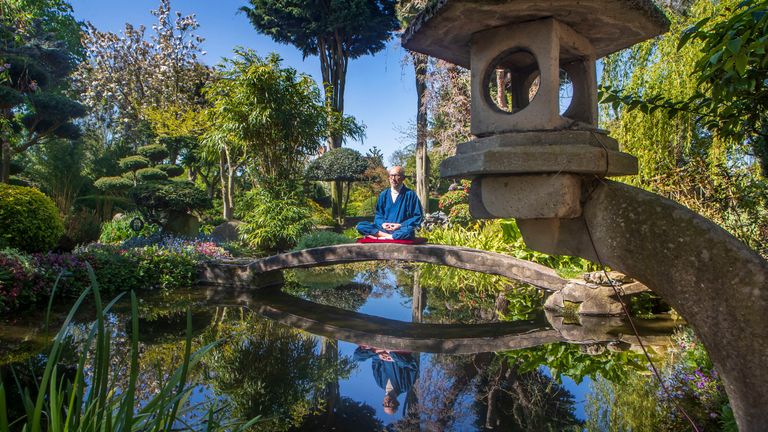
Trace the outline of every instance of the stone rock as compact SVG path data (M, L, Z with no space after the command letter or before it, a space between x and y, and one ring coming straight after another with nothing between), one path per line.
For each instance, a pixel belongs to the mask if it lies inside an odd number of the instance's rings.
M238 227L243 223L239 221L227 221L215 227L211 234L212 240L217 243L224 243L239 240L239 234Z
M619 272L613 271L608 272L606 277L606 272L600 271L596 271L598 272L584 273L583 278L586 282L606 286L610 286L612 281L619 284L626 284L630 283L635 282L634 279Z
M168 231L172 233L187 237L195 237L198 235L200 226L200 221L193 215L187 213L177 212L170 212L168 216L167 221L164 225L164 228Z

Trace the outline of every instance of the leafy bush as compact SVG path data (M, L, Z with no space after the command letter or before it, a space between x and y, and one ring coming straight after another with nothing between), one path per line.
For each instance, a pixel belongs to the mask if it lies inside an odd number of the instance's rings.
M296 244L300 237L311 230L313 226L310 210L306 207L306 200L293 194L288 194L282 197L272 195L260 188L249 192L246 196L241 206L241 219L243 223L239 229L243 240L251 247L263 250L285 250Z
M77 296L90 284L86 269L86 262L90 263L95 274L102 282L102 287L109 292L156 288L170 289L190 286L196 282L197 265L206 260L231 258L231 254L215 244L210 242L159 236L152 236L134 248L123 246L93 244L79 248L70 254L39 254L27 255L12 249L0 249L0 311L19 308L47 301L50 295L50 288L62 274L56 295Z
M440 197L438 203L438 208L446 213L457 204L467 203L468 195L463 189L459 189L447 192Z
M154 163L158 163L162 161L168 157L169 153L165 146L158 144L153 144L149 145L143 146L137 149L138 154L145 157Z
M354 242L344 235L330 231L313 231L302 236L298 241L294 250L301 250L317 247L351 243Z
M13 308L20 302L19 296L23 294L25 288L33 279L33 269L30 258L13 249L0 249L0 311L7 309Z
M469 205L465 203L459 203L451 208L448 215L450 222L461 225L465 225L472 221L472 217L469 209Z
M137 232L130 227L130 223L133 218L142 216L137 212L130 212L117 219L103 223L101 227L101 233L99 237L99 242L105 244L118 244L135 237L148 237L159 231L159 226L146 221L141 231Z
M53 201L41 192L32 188L0 184L0 226L2 230L0 234L0 247L10 247L29 252L47 251L54 247L64 232L63 222Z
M332 226L336 224L332 217L329 210L323 207L315 201L311 199L307 199L307 206L311 212L311 216L313 224L317 226L323 225L326 226Z
M421 230L419 234L427 238L430 243L460 246L507 254L522 259L539 263L554 269L560 274L567 273L595 271L599 268L593 263L578 257L549 255L527 248L514 220L507 220L478 221L466 227L455 225L448 227L437 227L430 231Z
M164 289L193 286L197 280L197 261L193 253L175 251L156 245L132 250L132 254L136 259L138 263L136 271L138 277L145 287L158 287Z
M143 182L163 180L167 180L168 176L165 172L159 169L155 168L144 168L136 171L136 176L138 180Z

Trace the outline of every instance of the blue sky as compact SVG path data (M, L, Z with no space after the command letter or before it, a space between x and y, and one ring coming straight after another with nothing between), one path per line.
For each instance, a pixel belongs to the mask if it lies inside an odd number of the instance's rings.
M394 38L385 49L374 56L367 56L351 61L348 68L345 98L345 113L354 116L367 126L367 136L363 143L350 141L346 145L363 153L374 145L384 152L386 162L394 151L409 144L403 137L403 133L414 120L416 113L416 97L412 66L402 63L406 51L399 46L399 38ZM202 47L207 53L201 60L207 64L215 66L223 57L230 57L234 47L239 46L255 49L262 56L270 52L277 52L284 60L284 66L289 66L313 76L317 82L321 83L319 61L315 56L303 60L300 52L293 46L278 44L257 32L242 13L238 13L238 8L247 4L246 0L172 0L172 9L186 15L195 14L200 26L196 33L206 39ZM89 21L102 31L121 32L126 22L136 26L144 24L151 33L151 26L156 20L149 12L159 6L159 0L132 0L128 1L92 0L70 0L77 20Z

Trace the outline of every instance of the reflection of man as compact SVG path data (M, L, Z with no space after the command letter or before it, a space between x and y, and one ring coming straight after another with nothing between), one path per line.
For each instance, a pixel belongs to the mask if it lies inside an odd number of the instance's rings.
M418 198L415 192L404 185L405 175L402 166L394 166L389 171L390 188L380 194L377 202L374 222L360 222L357 226L357 230L366 237L387 240L399 240L414 239L415 231L422 222L422 209Z
M353 357L355 361L364 361L372 357L372 371L378 386L386 392L383 401L384 411L391 415L395 413L399 405L398 396L409 391L417 379L418 373L418 364L410 352L392 351L361 345L355 350Z

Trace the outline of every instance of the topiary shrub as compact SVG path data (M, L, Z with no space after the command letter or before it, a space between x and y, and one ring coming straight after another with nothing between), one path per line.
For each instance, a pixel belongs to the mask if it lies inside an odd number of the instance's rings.
M41 192L33 188L0 184L0 237L0 247L10 247L29 252L41 252L50 250L55 246L64 232L63 222L53 201Z
M368 160L364 157L356 150L344 147L340 147L326 152L321 156L313 161L308 167L306 171L307 178L312 180L331 181L357 181L362 179L363 175L368 168Z
M123 158L118 161L118 164L122 170L129 171L136 171L140 169L149 167L150 163L149 159L143 156L138 156L130 156Z
M132 188L129 192L130 197L134 200L137 206L147 208L150 212L167 211L188 212L209 207L211 204L205 191L199 188L189 181L157 181L159 182L142 183Z
M171 164L161 164L154 167L166 173L169 178L177 177L183 174L185 169L180 166Z
M169 151L163 145L157 144L152 144L150 145L142 146L137 149L138 154L147 158L154 163L158 163L169 157Z
M134 184L132 180L122 177L103 177L98 179L94 182L94 186L103 192L114 193L125 191L131 188Z
M136 171L136 176L138 180L143 182L163 180L167 180L168 176L165 172L159 169L155 168L144 168Z
M306 207L306 199L289 194L283 197L276 197L260 189L249 191L240 207L242 224L238 228L243 241L247 243L250 247L266 251L286 250L297 243L299 238L310 231L313 226L310 210Z

